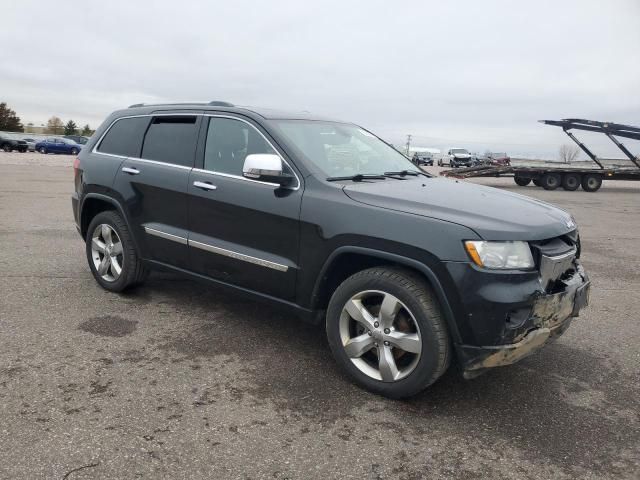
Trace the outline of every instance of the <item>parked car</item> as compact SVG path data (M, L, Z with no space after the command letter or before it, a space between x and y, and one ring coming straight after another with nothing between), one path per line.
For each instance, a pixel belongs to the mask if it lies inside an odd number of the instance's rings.
M482 154L477 154L477 153L472 155L472 166L488 165L490 164L490 160L489 159L486 155Z
M77 228L86 245L86 258L96 282L106 290L120 292L144 281L150 268L169 270L275 304L311 322L323 323L331 350L339 366L362 387L392 398L411 396L436 381L456 361L468 379L496 366L512 364L562 334L587 303L590 282L580 262L580 244L577 226L569 213L538 200L493 188L431 176L367 130L353 124L330 121L307 114L282 113L211 102L213 104L137 106L115 112L106 119L74 162L75 191L72 206ZM222 325L216 336L228 334Z
M504 152L493 152L488 154L488 159L491 165L508 166L510 165L510 157Z
M52 153L60 153L76 155L82 150L82 146L66 138L48 138L38 142L35 146L36 150L43 154Z
M13 137L7 134L0 134L0 149L6 152L11 152L15 150L22 153L26 152L28 148L27 142Z
M416 165L420 166L421 165L426 165L433 166L433 155L428 152L415 152L412 158L412 162Z
M89 139L88 137L79 135L66 135L62 138L65 138L71 140L80 145L85 145Z
M35 146L37 142L38 141L32 138L23 138L23 140L27 143L28 151L34 152L35 150Z
M441 156L438 163L439 166L443 166L446 164L450 165L452 168L461 167L467 167L472 165L472 156L467 149L461 148L450 148L445 155Z

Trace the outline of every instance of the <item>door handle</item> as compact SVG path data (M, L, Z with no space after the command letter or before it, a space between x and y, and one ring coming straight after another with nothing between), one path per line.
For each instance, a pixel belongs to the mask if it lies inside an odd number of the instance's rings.
M216 186L210 183L201 182L196 180L193 184L195 187L206 190L216 190L217 188Z
M135 168L126 167L122 168L123 173L124 172L132 175L136 175L140 173L141 172L137 169Z

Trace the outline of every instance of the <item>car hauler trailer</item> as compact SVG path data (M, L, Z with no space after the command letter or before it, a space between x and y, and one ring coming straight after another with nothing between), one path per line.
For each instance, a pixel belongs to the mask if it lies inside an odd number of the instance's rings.
M640 159L632 154L616 137L640 140L640 128L621 124L580 119L565 119L561 120L541 120L540 122L549 125L559 126L589 157L595 165L591 167L586 167L570 164L544 165L481 166L451 170L447 170L439 173L444 176L459 178L512 176L516 184L525 186L532 182L548 190L553 190L561 186L566 190L572 191L576 190L581 186L586 192L595 192L601 187L603 180L640 180ZM629 161L629 166L607 166L592 152L569 131L573 129L606 134L625 155Z

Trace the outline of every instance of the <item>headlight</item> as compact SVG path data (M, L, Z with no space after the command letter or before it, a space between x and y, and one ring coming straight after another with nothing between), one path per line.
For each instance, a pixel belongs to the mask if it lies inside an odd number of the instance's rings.
M530 248L527 242L519 241L493 242L491 241L465 241L465 248L472 261L477 265L489 269L530 269L534 267L534 263Z

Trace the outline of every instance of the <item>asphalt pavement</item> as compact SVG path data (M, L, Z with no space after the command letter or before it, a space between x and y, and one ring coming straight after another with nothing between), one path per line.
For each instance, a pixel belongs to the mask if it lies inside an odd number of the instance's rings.
M593 282L591 304L561 339L516 365L495 370L469 382L451 372L419 396L406 401L392 401L368 393L353 385L334 365L322 328L306 325L276 309L172 274L153 274L144 286L123 296L102 290L91 276L71 212L72 158L0 152L0 478L190 478L252 479L583 478L640 478L640 182L607 182L599 193L547 191L534 187L518 187L509 179L483 179L478 182L541 198L573 213L582 231L583 262Z

